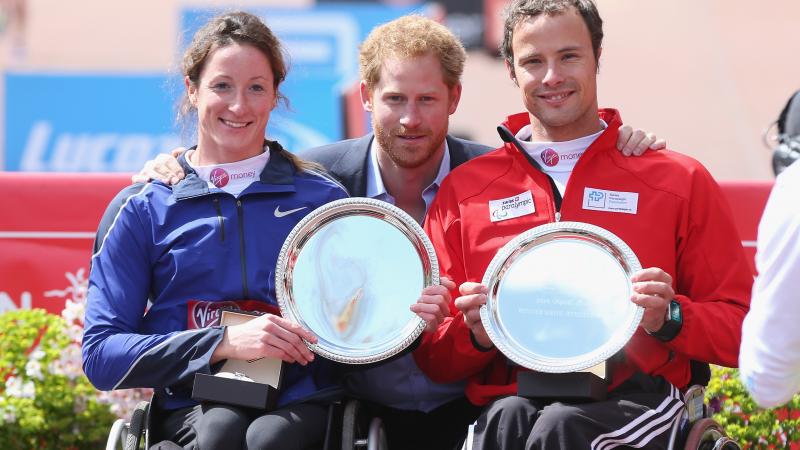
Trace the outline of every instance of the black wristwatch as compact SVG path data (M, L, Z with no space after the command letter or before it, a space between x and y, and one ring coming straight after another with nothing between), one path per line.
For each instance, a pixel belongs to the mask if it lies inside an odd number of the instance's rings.
M673 299L671 301L667 310L667 316L665 322L659 330L647 333L663 342L668 342L674 339L679 333L682 327L682 316L680 303Z

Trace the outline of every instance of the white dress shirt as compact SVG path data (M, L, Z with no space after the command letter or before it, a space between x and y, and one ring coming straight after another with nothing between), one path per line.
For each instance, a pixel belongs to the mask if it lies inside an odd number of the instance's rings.
M373 368L349 373L345 379L345 386L358 397L391 407L404 410L417 410L427 412L464 395L464 383L441 384L431 381L417 366L410 352L389 362ZM368 156L366 196L395 205L395 199L386 190L380 172L377 159L377 141L373 140ZM422 197L428 210L437 192L442 181L450 170L450 154L445 140L445 150L436 179L422 192Z

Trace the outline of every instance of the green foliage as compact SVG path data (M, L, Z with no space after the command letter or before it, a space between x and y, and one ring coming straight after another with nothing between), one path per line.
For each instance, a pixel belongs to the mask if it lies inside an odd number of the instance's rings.
M758 407L749 395L740 380L738 370L712 366L712 377L706 392L706 396L712 409L717 411L714 417L725 429L728 434L746 449L790 449L793 444L800 447L800 395L796 396L785 406L766 410Z
M76 325L69 325L62 317L50 314L41 309L8 311L0 316L0 399L0 449L59 449L102 448L115 417L107 403L98 400L96 391L83 374L79 365L75 365L75 359L79 360L80 348L74 337Z

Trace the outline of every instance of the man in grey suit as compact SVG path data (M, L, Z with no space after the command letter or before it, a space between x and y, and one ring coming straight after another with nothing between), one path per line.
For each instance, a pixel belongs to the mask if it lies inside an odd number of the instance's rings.
M447 135L449 116L455 112L461 95L460 80L467 54L459 41L445 26L420 16L406 16L375 28L362 44L360 51L361 100L364 108L371 113L373 134L320 147L301 153L303 157L320 163L345 186L352 196L369 197L395 204L421 223L441 181L456 166L489 150L486 146ZM368 401L372 411L384 420L391 449L446 449L455 447L466 432L466 426L477 417L477 409L464 398L464 383L436 384L420 371L410 353L379 366L350 373L345 377L345 386L351 394ZM420 302L411 308L429 323L436 318L427 317Z
M460 81L467 54L457 38L445 27L427 18L412 15L399 18L374 29L363 43L360 52L361 97L364 108L372 114L372 134L300 152L301 157L319 163L344 185L352 196L376 198L396 205L421 223L444 177L459 164L488 151L489 147L448 135L449 116L456 112L462 89ZM376 367L350 372L345 377L344 384L350 394L365 401L371 412L383 419L391 449L447 449L456 447L462 441L468 426L477 416L478 410L465 399L463 383L436 384L420 371L409 353ZM134 182L153 178L174 183L184 175L173 158L162 155L135 177ZM441 322L450 300L441 296L429 296L428 300L417 303L411 308L429 324ZM626 154L640 154L655 142L655 137L626 127L621 133L619 148Z

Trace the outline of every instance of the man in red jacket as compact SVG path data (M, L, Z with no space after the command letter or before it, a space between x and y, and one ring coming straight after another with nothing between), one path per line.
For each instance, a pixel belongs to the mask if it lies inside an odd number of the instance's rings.
M452 308L454 315L426 336L415 354L419 366L434 380L442 382L468 378L466 393L473 403L486 406L476 424L470 448L607 449L618 447L666 448L670 427L679 416L682 403L680 392L690 381L690 360L732 366L736 365L742 320L748 309L752 279L730 213L715 181L699 162L672 151L650 152L639 158L626 158L613 149L622 118L615 109L597 109L596 78L602 38L602 21L592 0L514 0L505 24L503 52L512 81L518 86L527 112L510 116L504 124L506 145L460 166L444 181L426 219L426 228L436 248L442 273L460 287ZM645 268L632 276L632 301L645 309L639 328L612 365L607 400L575 404L527 399L517 395L517 367L492 345L478 313L486 300L487 288L479 283L491 259L504 244L529 228L561 220L591 223L613 232L631 247ZM493 214L499 203L517 197L532 201L519 201L505 214ZM617 199L612 207L596 206L591 200L600 193Z

